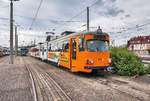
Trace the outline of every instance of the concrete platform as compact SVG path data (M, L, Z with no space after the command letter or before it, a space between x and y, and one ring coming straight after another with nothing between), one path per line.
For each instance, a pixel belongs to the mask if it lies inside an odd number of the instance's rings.
M15 60L15 63L13 65L9 64L9 57L3 57L1 58L0 56L0 101L33 101L32 92L31 94L32 90L32 87L30 81L30 79L28 75L28 72L24 66L23 63L22 59L19 57L18 56Z

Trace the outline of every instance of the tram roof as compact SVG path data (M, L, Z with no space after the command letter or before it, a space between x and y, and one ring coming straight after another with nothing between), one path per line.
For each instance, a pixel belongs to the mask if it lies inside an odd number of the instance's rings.
M109 36L107 33L103 32L100 32L95 31L91 32L87 32L73 33L68 35L60 36L57 38L51 40L48 42L55 41L61 41L65 39L67 39L74 36L85 35L90 35L99 34Z

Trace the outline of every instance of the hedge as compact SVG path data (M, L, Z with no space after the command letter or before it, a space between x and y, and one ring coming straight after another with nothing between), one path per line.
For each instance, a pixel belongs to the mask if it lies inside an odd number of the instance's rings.
M145 69L144 64L143 64L141 59L136 55L131 52L132 51L127 50L127 48L121 48L113 47L115 48L111 48L111 54L112 62L111 66L114 67L114 70L116 74L124 76L132 76L137 74L142 75L148 72L148 71L149 70Z
M150 49L147 50L149 54L150 56Z

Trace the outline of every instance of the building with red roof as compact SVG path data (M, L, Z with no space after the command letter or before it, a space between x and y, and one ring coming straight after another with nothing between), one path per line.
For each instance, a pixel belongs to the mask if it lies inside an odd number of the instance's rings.
M128 43L128 49L132 51L132 52L137 54L140 55L148 55L148 51L146 50L150 49L150 36L137 36L139 37L134 37L129 40Z

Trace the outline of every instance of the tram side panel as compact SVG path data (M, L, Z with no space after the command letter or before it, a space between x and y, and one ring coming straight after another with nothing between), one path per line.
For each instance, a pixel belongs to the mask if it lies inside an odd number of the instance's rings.
M36 46L36 58L38 58L39 60L40 56L40 46L38 46L40 45Z
M32 57L36 57L36 52L38 50L34 47L32 47L31 50L30 54Z
M59 62L59 65L67 68L70 69L70 56L69 51L67 52L62 52L60 53L58 58Z
M86 64L85 65L87 57L85 54L85 36L76 36L78 37L71 38L70 41L70 68L72 72L92 72L92 70L90 69L84 69L84 67ZM84 39L82 41L84 41L80 43L84 44L82 45L82 49L80 49L81 47L79 45L80 41L82 40L79 39Z
M48 59L48 43L46 43L48 42L44 43L44 50L42 54L42 60L47 61Z
M70 66L70 61L71 63L70 58L70 51L71 53L70 48L70 40L68 39L64 41L62 47L62 51L59 55L58 57L59 63L59 65L65 67L69 69L71 69Z
M52 62L51 63L55 65L59 65L59 62L58 57L60 53L61 52L48 52L48 61Z

